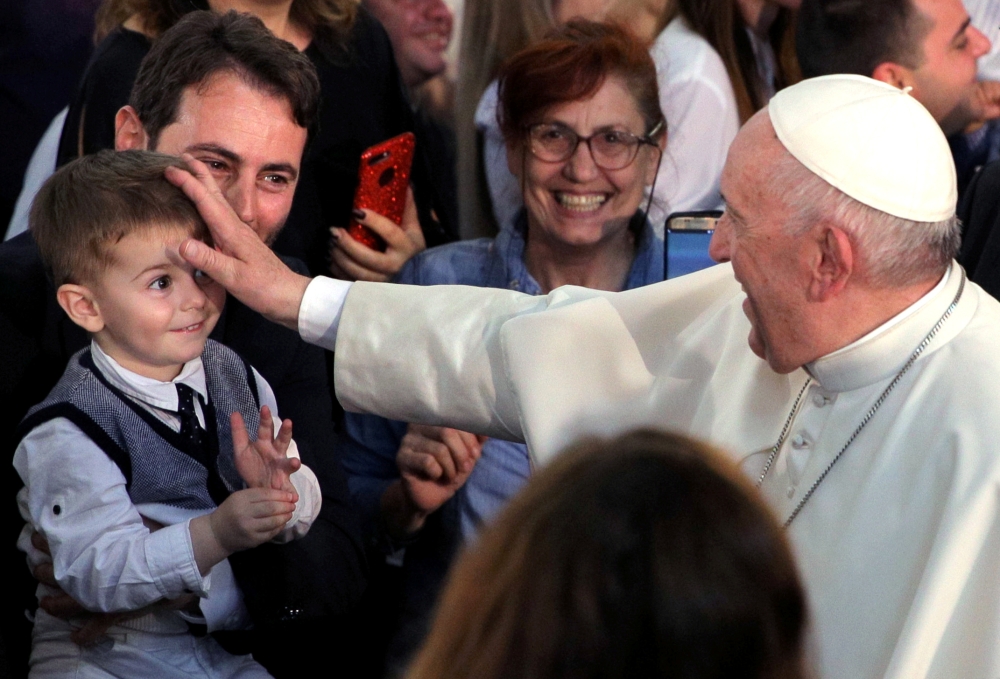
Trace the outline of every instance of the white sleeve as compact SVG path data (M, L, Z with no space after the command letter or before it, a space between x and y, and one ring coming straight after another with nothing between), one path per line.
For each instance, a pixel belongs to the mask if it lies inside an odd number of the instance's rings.
M506 321L518 314L541 310L567 297L564 287L543 298L512 291L465 286L417 286L357 282L348 294L334 358L337 398L346 410L372 413L397 420L447 426L509 440L523 440L515 391L508 382L499 330Z
M299 498L292 516L281 533L273 541L281 543L304 537L319 514L322 504L322 494L317 477L311 469L303 464L300 469L291 475L290 479L298 494ZM267 405L271 411L274 430L276 436L281 424L281 420L273 392L266 380L254 368L254 374L262 405ZM288 457L300 458L296 443L293 438L287 452Z
M316 277L309 284L303 296L298 313L298 330L303 340L331 351L335 348L340 317L347 294L353 284L349 282L325 277Z
M51 551L55 577L61 588L88 610L109 612L135 610L165 598L174 598L186 592L207 596L210 584L209 576L201 576L195 558L187 521L149 533L127 492L125 478L115 463L74 424L62 417L38 426L24 438L15 452L14 465L26 486L26 504L31 524L48 542Z

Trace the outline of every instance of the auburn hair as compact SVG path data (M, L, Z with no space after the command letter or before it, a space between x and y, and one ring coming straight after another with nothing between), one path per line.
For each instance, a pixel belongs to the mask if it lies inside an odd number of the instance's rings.
M553 105L590 98L611 75L622 79L643 118L647 134L662 122L657 138L666 132L664 116L660 108L655 64L649 54L648 46L619 24L574 20L549 31L541 41L520 51L502 65L499 75L499 105L497 111L499 126L509 145L522 139L526 127L536 122Z

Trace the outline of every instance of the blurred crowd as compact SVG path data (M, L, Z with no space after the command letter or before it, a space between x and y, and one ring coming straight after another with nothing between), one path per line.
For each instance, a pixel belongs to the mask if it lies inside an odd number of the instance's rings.
M0 151L7 176L0 191L0 382L7 475L3 544L9 584L1 631L7 677L294 676L532 679L629 676L766 678L996 676L1000 600L992 584L1000 557L994 506L1000 474L988 384L1000 273L1000 0L920 0L8 0L0 10ZM143 372L167 361L143 343L152 302L113 307L111 273L140 250L165 251L174 271L140 287L189 286L206 319L170 329L205 335L173 373ZM283 532L251 540L235 499L250 489L295 495ZM705 233L692 277L671 273L686 218ZM228 536L208 567L199 530L222 531ZM431 339L403 329L425 308ZM150 241L148 221L188 230ZM464 286L438 298L427 286Z

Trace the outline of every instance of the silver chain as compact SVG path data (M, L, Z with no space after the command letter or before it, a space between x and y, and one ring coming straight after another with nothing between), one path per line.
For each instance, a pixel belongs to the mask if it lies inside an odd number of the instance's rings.
M805 493L783 525L786 529L797 516L818 487L879 409L889 395L927 347L956 308L963 293L966 279L963 271L959 269L962 275L959 289L954 299L942 316L924 338L901 369L872 406L838 453ZM771 450L756 486L761 487L784 442L790 427L797 413L801 400L812 381L811 376L801 389L775 445Z

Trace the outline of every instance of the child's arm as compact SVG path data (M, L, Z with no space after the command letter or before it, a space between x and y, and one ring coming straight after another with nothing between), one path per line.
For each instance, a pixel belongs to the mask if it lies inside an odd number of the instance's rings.
M125 479L117 465L74 424L60 417L40 426L23 438L14 456L14 465L26 486L26 504L31 524L48 542L52 555L53 574L63 590L88 610L107 612L136 610L165 598L172 599L188 592L201 596L207 596L209 584L196 563L187 521L150 533L127 493Z
M195 559L202 575L207 575L211 568L234 553L257 546L277 536L291 518L295 507L293 493L286 490L267 488L248 488L231 494L218 508L209 514L197 517L190 521L190 531Z
M300 462L297 446L292 438L292 424L290 420L281 421L276 415L277 407L273 393L267 381L254 371L262 404L260 421L256 441L250 443L242 417L237 413L232 414L231 423L234 446L234 461L241 476L249 487L282 489L294 492L297 496L295 512L285 527L274 539L278 542L284 542L304 536L318 515L322 505L322 493L318 480L312 470Z

